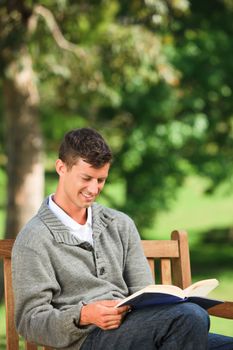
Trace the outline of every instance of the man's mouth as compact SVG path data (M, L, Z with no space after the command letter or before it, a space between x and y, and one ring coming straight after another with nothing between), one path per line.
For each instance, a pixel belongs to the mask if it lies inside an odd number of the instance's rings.
M90 201L94 199L96 197L93 195L91 195L87 193L82 192L83 197L87 200Z

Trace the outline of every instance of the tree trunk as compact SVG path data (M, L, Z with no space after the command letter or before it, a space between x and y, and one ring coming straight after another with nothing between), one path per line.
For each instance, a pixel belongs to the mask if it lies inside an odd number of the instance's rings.
M15 237L24 224L35 214L39 207L43 198L44 192L44 170L42 154L43 154L43 145L38 113L39 97L34 73L32 67L32 60L25 47L21 51L17 59L11 62L8 66L3 84L4 91L5 115L5 128L7 148L7 156L8 160L7 167L8 186L7 197L7 208L6 221L5 238L10 238ZM2 299L3 293L3 275L2 266L0 266L0 300Z
M8 161L7 168L8 184L7 212L5 238L15 237L24 224L35 214L41 203L44 193L44 172L42 154L42 137L39 122L38 108L39 100L39 96L36 84L35 76L33 71L31 58L26 48L23 48L20 53L17 59L9 65L4 83L4 94L5 108L7 153Z

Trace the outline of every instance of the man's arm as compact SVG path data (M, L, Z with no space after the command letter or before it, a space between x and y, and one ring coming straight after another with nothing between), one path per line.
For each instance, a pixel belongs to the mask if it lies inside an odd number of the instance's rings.
M82 301L60 310L54 307L52 300L54 295L60 295L60 287L53 274L52 269L45 257L41 258L41 253L27 247L16 245L13 250L12 263L13 283L15 302L15 320L17 329L20 334L29 341L54 347L65 347L79 340L84 336L88 334L93 326L83 327L79 327L80 312L83 306Z
M141 239L136 227L132 219L129 229L128 227L129 233L129 238L126 246L127 246L126 256L124 270L124 278L129 290L129 294L132 294L146 286L154 283L154 279L151 272L148 262L144 254L143 249L141 243Z

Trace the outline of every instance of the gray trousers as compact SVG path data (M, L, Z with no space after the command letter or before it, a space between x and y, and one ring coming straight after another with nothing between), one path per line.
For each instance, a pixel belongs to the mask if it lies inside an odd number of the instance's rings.
M127 315L121 326L117 329L105 331L97 328L90 334L82 345L81 350L150 350L154 349L167 350L203 350L210 349L233 350L233 338L212 334L208 334L209 326L209 317L207 312L197 305L190 303L182 303L171 305L162 305L151 307L147 307L140 310L134 310Z

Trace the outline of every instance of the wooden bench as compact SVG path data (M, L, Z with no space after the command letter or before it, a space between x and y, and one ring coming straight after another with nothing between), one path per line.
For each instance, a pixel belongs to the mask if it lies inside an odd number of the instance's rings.
M187 233L183 231L173 231L170 240L142 240L142 245L150 267L157 283L177 285L183 289L187 287L191 284L191 274L189 250ZM5 302L6 310L6 350L19 350L19 336L15 328L14 319L14 307L11 270L11 252L14 241L13 239L0 240L0 258L3 258L4 262ZM220 306L216 306L208 311L212 315L233 319L233 310L232 303L226 303ZM25 350L36 350L38 349L37 345L25 342ZM53 350L49 347L42 347L43 350Z

